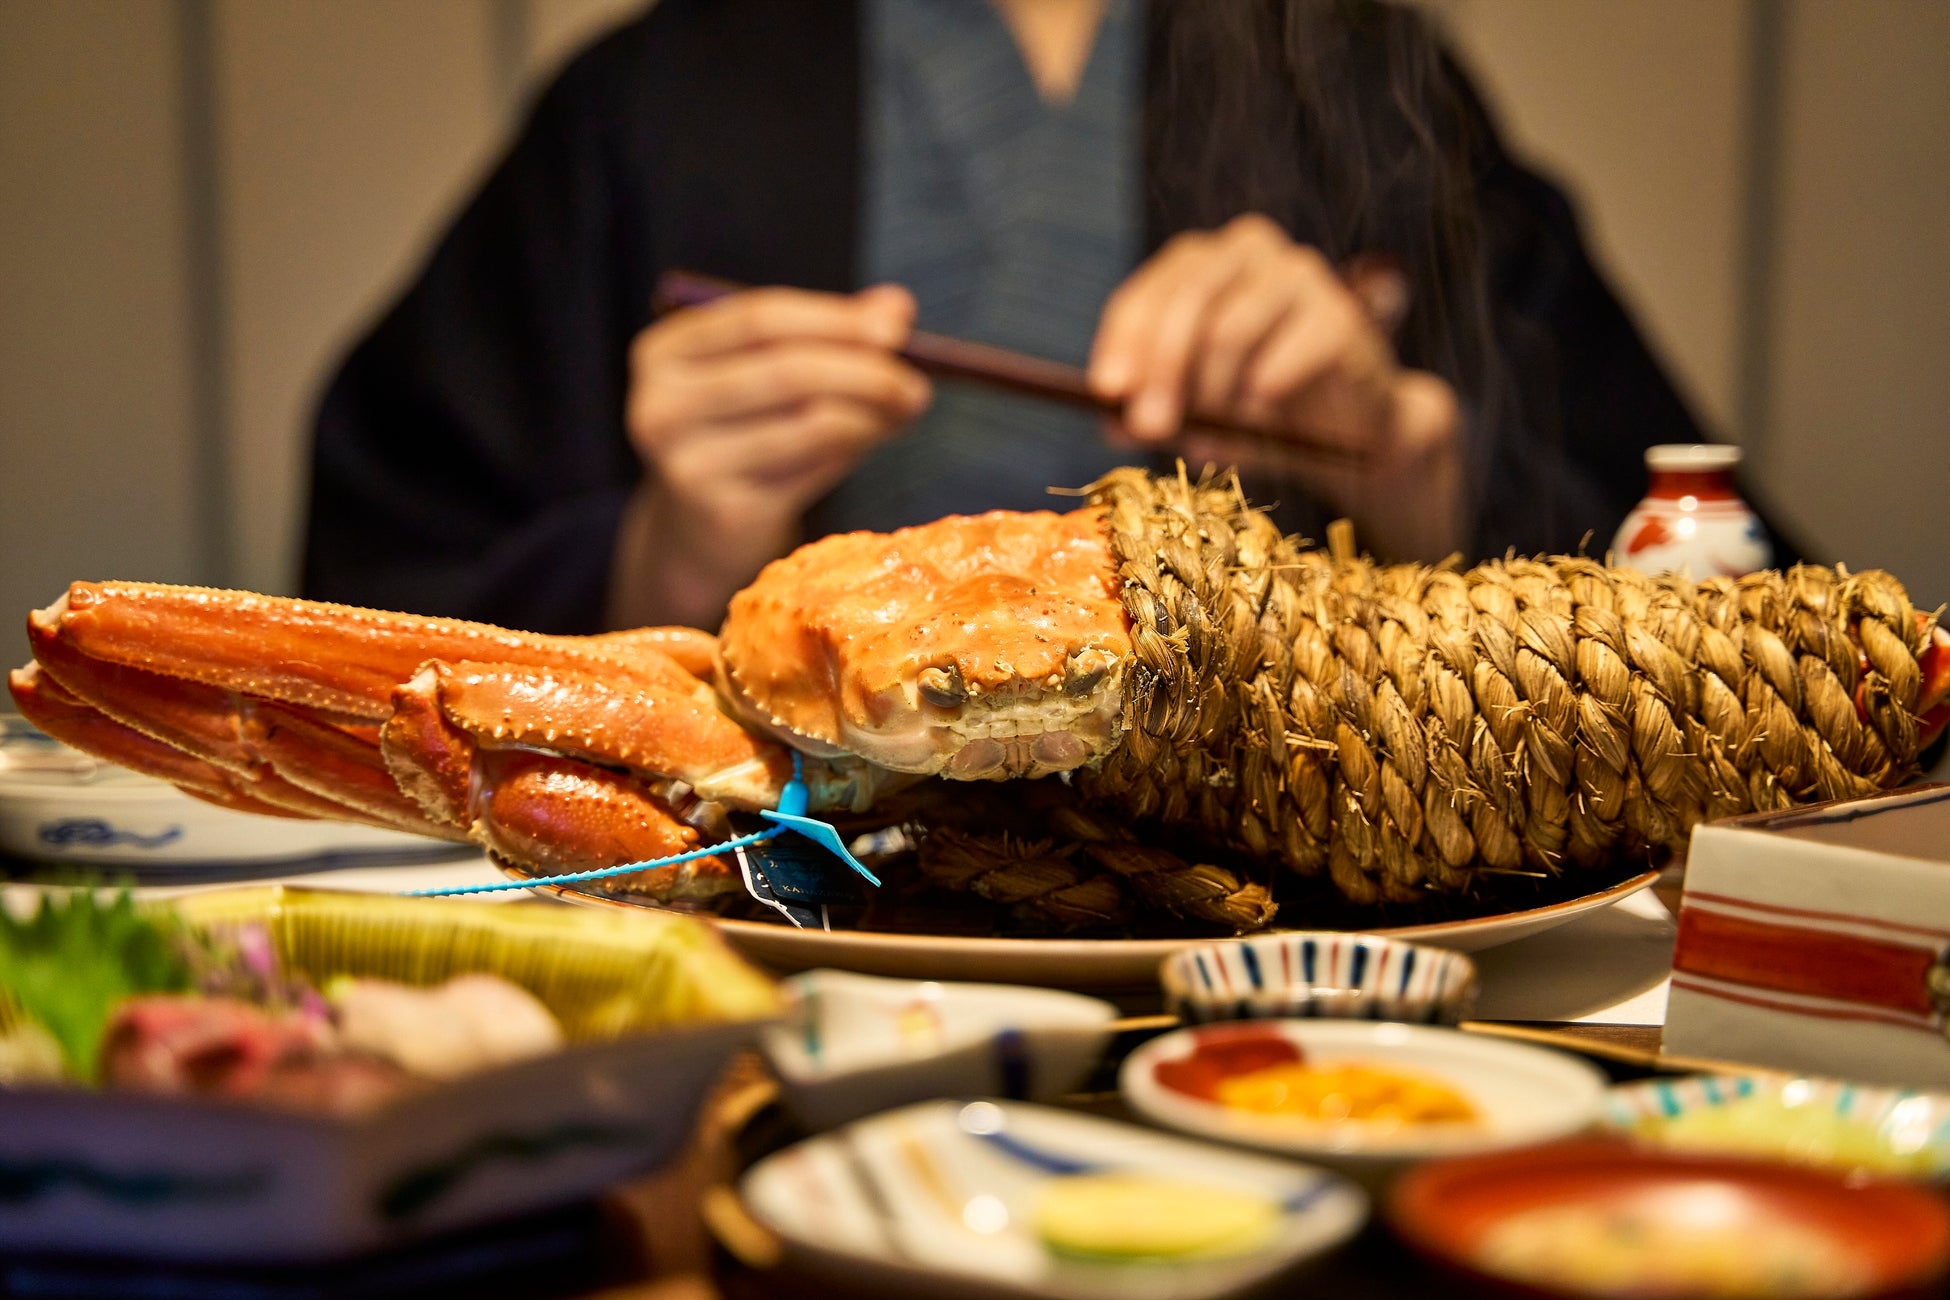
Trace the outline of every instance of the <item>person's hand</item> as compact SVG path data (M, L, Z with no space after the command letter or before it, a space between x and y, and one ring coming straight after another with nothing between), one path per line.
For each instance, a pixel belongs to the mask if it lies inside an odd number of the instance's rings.
M907 290L887 284L849 296L780 288L753 289L671 315L642 331L632 343L626 419L631 442L674 506L716 533L793 520L844 476L868 449L894 433L924 409L931 394L926 378L894 354L911 332L916 305Z
M1172 239L1117 290L1105 308L1090 360L1089 379L1098 394L1123 404L1123 432L1143 445L1178 440L1188 417L1248 425L1274 435L1264 444L1191 437L1182 442L1187 459L1268 463L1304 478L1336 508L1355 514L1369 536L1415 553L1444 545L1455 531L1459 418L1455 393L1440 377L1400 367L1389 336L1406 311L1408 286L1398 271L1374 261L1340 274L1314 249L1293 243L1275 223L1262 216L1246 214L1216 231L1184 233ZM1280 435L1358 452L1367 464L1361 473L1318 457L1280 454ZM1411 539L1361 498L1396 499L1404 482L1428 499L1391 512L1423 519ZM1443 517L1434 530L1425 526L1432 509Z
M1299 436L1361 453L1381 463L1411 458L1455 432L1454 398L1428 389L1442 380L1399 367L1388 335L1405 311L1407 287L1399 272L1372 261L1346 279L1315 249L1293 243L1272 220L1250 213L1213 232L1188 232L1174 237L1111 296L1102 317L1090 360L1089 377L1098 394L1124 403L1125 430L1142 442L1163 442L1178 435L1188 414Z
M781 288L755 289L669 315L638 334L631 347L625 416L630 442L645 465L645 484L626 519L611 586L611 617L614 624L711 621L732 592L793 543L802 512L843 478L873 446L898 433L932 398L928 380L894 354L911 333L916 305L907 290L887 284L846 296Z

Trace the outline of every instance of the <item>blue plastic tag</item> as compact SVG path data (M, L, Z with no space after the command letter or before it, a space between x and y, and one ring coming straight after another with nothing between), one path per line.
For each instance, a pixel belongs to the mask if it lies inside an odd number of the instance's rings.
M753 898L780 913L799 928L831 929L828 907L835 904L859 904L865 900L864 882L820 844L794 834L783 834L735 850L745 886Z
M797 836L810 841L849 868L868 883L877 886L881 883L867 867L856 859L841 840L835 828L823 821L782 811L759 812L760 817L774 824L795 832ZM768 842L773 844L793 842L794 837L789 836Z
M870 870L857 860L841 840L835 828L823 821L805 815L809 808L809 789L803 778L803 758L795 752L793 758L794 775L781 791L778 809L758 813L761 818L811 841L842 862L867 882L878 887L880 883Z

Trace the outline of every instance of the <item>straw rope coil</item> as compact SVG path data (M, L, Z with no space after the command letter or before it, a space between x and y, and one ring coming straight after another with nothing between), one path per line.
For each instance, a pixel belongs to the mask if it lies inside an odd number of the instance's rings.
M1732 580L1650 578L1580 557L1507 559L1460 571L1451 566L1381 565L1301 549L1247 503L1232 477L1198 482L1121 469L1092 487L1092 499L1106 509L1136 656L1126 678L1125 743L1077 784L1087 796L1133 817L1192 827L1253 859L1328 878L1353 902L1404 902L1466 890L1481 872L1553 873L1681 845L1702 819L1867 793L1900 781L1916 759L1920 655L1929 632L1891 575L1807 566Z
M927 825L919 845L918 864L924 877L937 886L978 896L1007 907L1018 924L1031 928L1092 929L1123 926L1139 909L1174 916L1201 925L1241 931L1264 928L1276 912L1269 890L1259 882L1243 882L1230 868L1186 859L1159 845L1143 843L1119 819L1083 806L1060 794L1058 783L1050 782L1007 795L991 791L957 791L949 807L937 804L920 817ZM1015 818L1037 832L994 828Z

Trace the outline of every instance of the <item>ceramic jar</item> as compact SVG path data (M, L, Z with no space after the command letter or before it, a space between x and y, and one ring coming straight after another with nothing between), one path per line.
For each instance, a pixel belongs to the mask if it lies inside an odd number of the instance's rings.
M1612 541L1612 563L1650 574L1678 572L1700 579L1717 576L1737 576L1770 566L1772 557L1765 530L1734 484L1733 473L1741 458L1740 447L1717 444L1654 445L1644 453L1651 480L1647 494L1627 516Z

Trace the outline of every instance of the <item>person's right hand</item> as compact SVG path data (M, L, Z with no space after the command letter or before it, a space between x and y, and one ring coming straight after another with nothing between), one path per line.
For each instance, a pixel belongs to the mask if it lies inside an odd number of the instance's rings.
M916 305L906 289L884 284L849 296L782 288L755 289L669 315L641 332L631 344L626 422L630 441L646 468L645 485L620 545L610 608L618 622L705 621L766 562L791 546L803 511L842 479L872 447L901 431L932 399L929 381L894 354L911 333ZM664 609L663 597L675 594L676 604Z
M718 531L797 519L804 509L838 482L866 451L921 413L931 396L927 379L894 355L911 332L916 304L906 289L885 284L850 296L781 288L754 289L669 315L640 333L632 343L626 420L632 445L676 506Z

